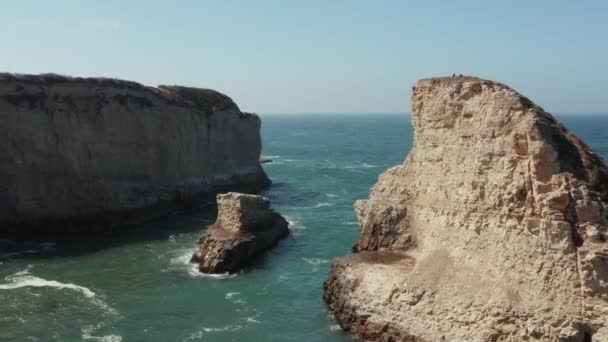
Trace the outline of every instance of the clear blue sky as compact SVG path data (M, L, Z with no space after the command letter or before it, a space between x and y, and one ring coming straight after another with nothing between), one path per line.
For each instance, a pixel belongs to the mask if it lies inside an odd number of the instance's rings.
M0 0L0 71L25 73L52 72L80 76L106 76L134 80L148 85L177 84L217 89L231 96L244 110L262 113L353 112L408 112L411 85L419 78L457 73L470 74L503 82L522 92L551 112L608 112L608 1L421 1L345 1L316 0L296 1L167 1Z

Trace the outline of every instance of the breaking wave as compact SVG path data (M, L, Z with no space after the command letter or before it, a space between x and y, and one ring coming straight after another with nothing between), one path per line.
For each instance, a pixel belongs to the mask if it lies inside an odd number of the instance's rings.
M216 274L204 273L200 272L196 264L189 261L195 252L197 248L189 248L187 249L183 249L179 251L180 253L179 255L171 259L170 264L175 268L186 271L190 277L195 278L220 279L226 279L236 277L237 274L224 273L220 274Z
M87 298L95 305L108 313L116 315L117 311L109 306L102 300L99 297L95 292L86 287L68 283L64 283L54 280L48 280L29 274L29 266L27 269L8 276L3 279L8 282L0 285L0 290L10 290L31 287L41 288L46 287L61 290L69 290L77 292Z
M92 335L95 331L103 327L104 323L99 323L96 325L92 325L84 327L81 331L83 340L93 340L101 342L122 342L122 336L113 334L98 336Z
M292 218L288 216L285 216L286 221L287 220L289 229L294 231L299 230L305 230L306 228L301 222Z
M333 324L329 326L329 329L332 331L340 331L341 329L339 325L337 324Z

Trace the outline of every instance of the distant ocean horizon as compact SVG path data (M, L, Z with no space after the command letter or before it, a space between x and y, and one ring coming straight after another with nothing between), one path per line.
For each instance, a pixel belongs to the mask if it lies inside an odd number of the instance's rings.
M359 233L357 221L352 207L355 200L365 198L381 172L404 161L411 147L413 133L408 113L330 114L262 114L263 154L274 161L264 167L274 184L262 194L271 199L273 206L290 221L291 235L248 270L235 275L210 277L201 274L188 262L203 228L214 220L213 212L207 207L147 223L121 237L98 237L84 241L20 241L0 240L0 321L0 341L158 341L353 341L351 337L340 330L322 300L322 287L332 260L349 252ZM608 115L558 114L559 119L606 160L608 156Z
M261 112L257 114L262 117L267 116L298 115L312 115L310 116L319 115L405 115L410 116L412 112L378 112L374 113L366 112L312 112L308 113L302 112ZM548 112L557 117L568 116L606 116L608 119L608 112L569 112Z

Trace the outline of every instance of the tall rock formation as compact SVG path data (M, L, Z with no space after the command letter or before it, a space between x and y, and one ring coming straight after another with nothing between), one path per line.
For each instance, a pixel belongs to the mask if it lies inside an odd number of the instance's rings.
M277 244L280 240L288 235L288 222L279 214L270 207L270 200L258 195L250 195L232 192L217 195L218 211L216 222L209 226L199 240L199 248L191 258L191 262L198 263L200 271L206 273L227 273L234 272L252 263L258 255Z
M259 117L254 114L242 113L230 98L213 90L171 86L147 87L133 82L98 78L72 78L55 75L24 75L0 74L0 234L47 233L96 229L101 229L160 213L178 203L228 190L255 192L270 183L258 161L261 149Z
M369 340L418 341L608 341L608 168L601 158L549 114L526 98L503 84L470 77L421 79L412 90L412 120L415 131L414 145L404 164L390 169L380 176L368 199L355 204L361 230L360 238L353 248L353 254L335 261L325 285L325 298L344 329Z

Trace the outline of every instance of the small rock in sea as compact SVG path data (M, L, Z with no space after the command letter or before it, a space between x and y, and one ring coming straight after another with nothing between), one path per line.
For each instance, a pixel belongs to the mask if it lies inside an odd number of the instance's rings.
M282 216L270 208L270 200L258 195L251 195L231 192L217 195L218 211L216 222L210 225L199 240L199 249L193 256L191 261L199 264L199 271L206 273L219 273L234 272L252 261L254 257L277 244L279 240L287 236L289 232L288 223Z

